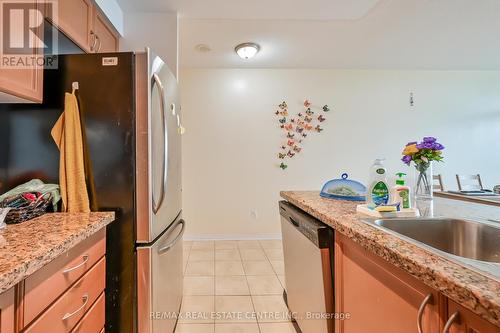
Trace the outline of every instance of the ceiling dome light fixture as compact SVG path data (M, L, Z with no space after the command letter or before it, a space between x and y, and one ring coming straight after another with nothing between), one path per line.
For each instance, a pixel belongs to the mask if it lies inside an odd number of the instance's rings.
M258 53L260 49L259 45L255 43L247 42L248 43L243 43L238 45L235 47L235 51L241 59L249 59L253 57Z
M211 51L211 47L209 45L205 44L199 44L195 46L195 50L197 50L197 51L202 53L206 53Z

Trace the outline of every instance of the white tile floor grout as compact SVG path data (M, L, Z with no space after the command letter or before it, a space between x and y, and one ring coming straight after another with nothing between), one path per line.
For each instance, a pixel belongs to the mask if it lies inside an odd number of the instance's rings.
M184 295L179 322L175 333L296 333L293 325L289 320L286 306L283 300L284 278L283 265L283 255L281 240L272 240L256 241L184 241Z

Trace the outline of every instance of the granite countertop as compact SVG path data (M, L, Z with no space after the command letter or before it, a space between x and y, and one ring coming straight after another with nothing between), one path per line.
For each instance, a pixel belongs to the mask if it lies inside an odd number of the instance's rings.
M366 249L405 271L424 283L494 324L500 327L500 264L485 264L485 266L470 264L465 260L461 262L438 251L434 251L428 247L419 245L362 221L367 217L356 213L356 203L347 201L339 201L321 198L318 192L301 192L285 191L280 194L284 199L315 217L362 246ZM483 220L496 219L500 216L500 207L495 207L440 198L436 198L424 207L420 207L421 215L438 217L442 216L467 219Z
M29 221L14 225L9 225L5 228L0 230L0 294L15 285L79 243L97 232L113 221L115 217L114 212L94 212L92 213L50 213Z

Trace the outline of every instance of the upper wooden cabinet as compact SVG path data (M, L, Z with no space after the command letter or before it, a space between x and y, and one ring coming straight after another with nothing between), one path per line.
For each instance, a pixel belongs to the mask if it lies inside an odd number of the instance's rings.
M94 13L94 18L93 31L95 35L96 41L96 45L93 52L102 53L111 52L115 52L119 50L119 36L107 21L107 19L96 7Z
M35 38L35 47L31 50L29 54L19 55L13 55L12 61L16 62L24 59L24 63L30 59L37 59L31 66L15 65L12 63L8 66L0 66L0 101L9 103L26 102L30 102L41 103L43 98L43 63L38 62L43 55L43 49L41 43ZM43 24L36 28L36 35L43 38ZM34 2L39 10L43 11L43 6L38 2ZM42 12L37 12L38 17L37 20L43 21ZM0 52L3 58L8 58L12 55L4 54L3 50ZM17 33L18 36L23 36L23 31Z
M47 16L48 20L83 50L88 53L107 52L115 52L119 50L119 35L106 17L92 0L58 0L57 5L57 19L52 20ZM4 68L0 67L0 102L4 103L25 102L41 103L43 98L43 64L25 68L16 67ZM27 55L33 58L43 56L43 48L33 48L32 54ZM42 1L32 0L41 12L48 9ZM37 29L37 35L43 36L43 24ZM42 13L40 17L43 23Z
M37 103L41 103L43 98L43 66L37 66L34 68L24 68L14 69L0 68L0 101L7 103L32 102Z
M436 333L441 332L440 310L444 308L443 301L439 294L416 279L369 252L356 243L336 232L335 257L335 300L336 312L349 313L351 318L336 323L336 333L357 333L361 332L382 333L419 333L418 326L419 324L423 333Z
M105 15L103 15L98 7L90 0L60 0L58 3L58 28L78 45L87 53L108 52L114 52L118 51L119 35L108 21Z
M89 0L60 0L58 3L58 13L57 22L52 22L57 24L59 30L61 31L82 48L85 52L92 52L95 45L95 38L92 36L94 7L93 3Z
M444 333L490 333L499 332L500 329L489 323L467 309L452 301L448 299L448 314L447 323L450 329Z

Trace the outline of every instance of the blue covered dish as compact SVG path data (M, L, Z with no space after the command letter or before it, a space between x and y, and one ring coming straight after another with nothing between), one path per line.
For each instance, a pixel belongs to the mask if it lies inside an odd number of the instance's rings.
M344 172L341 176L341 179L334 179L327 182L323 187L320 194L321 197L340 200L359 201L365 201L366 199L367 188L360 182L348 179L348 174Z

